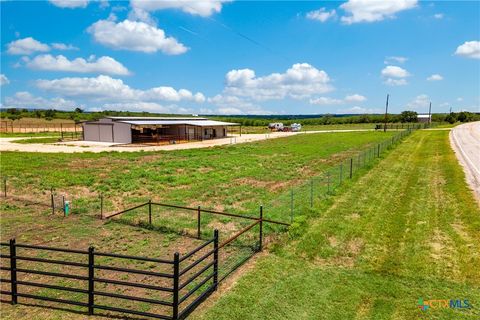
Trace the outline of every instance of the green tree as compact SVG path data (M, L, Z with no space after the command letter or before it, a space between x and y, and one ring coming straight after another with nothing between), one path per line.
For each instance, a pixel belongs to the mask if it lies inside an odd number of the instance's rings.
M77 109L76 107L74 111L76 112L74 113L83 113L83 110L81 108L77 107Z
M452 112L453 113L451 113L445 117L445 121L449 122L451 124L455 123L457 120L456 114Z
M417 112L413 111L403 111L400 115L400 120L402 123L409 122L417 122L418 118L416 117L418 116Z

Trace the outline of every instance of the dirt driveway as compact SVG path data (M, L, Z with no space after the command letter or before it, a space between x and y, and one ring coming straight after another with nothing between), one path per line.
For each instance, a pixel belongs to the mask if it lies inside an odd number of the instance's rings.
M177 144L154 146L122 145L102 142L74 141L50 144L33 143L25 144L16 143L14 141L27 138L0 138L0 152L9 151L31 152L60 153L94 152L93 153L114 151L123 152L154 151L162 151L188 149L202 148L225 145L250 142L290 136L301 134L340 132L372 131L374 129L360 129L356 130L335 130L292 132L274 132L266 134L244 134L241 136L235 136L219 139Z
M480 203L480 122L473 122L460 125L452 129L450 133L450 142L459 160L463 167L466 174L467 181L475 193L477 201Z

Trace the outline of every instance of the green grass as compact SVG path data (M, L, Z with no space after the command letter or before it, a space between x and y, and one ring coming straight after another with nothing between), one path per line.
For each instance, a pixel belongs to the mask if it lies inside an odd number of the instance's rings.
M35 138L16 140L15 143L25 144L40 143L54 143L59 142L59 138L57 137L40 137L39 138Z
M46 198L49 194L41 194L40 190L46 191L53 187L60 192L65 192L74 198L82 198L97 202L99 193L105 194L105 202L111 210L146 201L150 198L167 203L173 203L249 213L256 213L260 204L267 203L292 186L304 183L306 179L328 168L357 151L389 138L394 133L372 132L332 133L301 135L252 143L204 149L181 150L172 152L164 152L53 154L10 152L2 152L2 175L8 176L9 189L13 192Z
M153 213L154 226L145 225L148 212L146 206L122 217L116 221L103 221L99 219L99 191L106 194L105 202L112 208L116 200L123 206L144 201L149 198L170 202L181 202L192 206L199 204L219 209L226 209L230 200L232 210L248 210L248 204L256 211L261 200L272 200L290 186L301 184L308 178L338 164L340 160L372 144L388 139L392 134L367 132L363 133L351 133L303 135L254 143L205 149L165 152L58 154L26 153L8 152L2 153L2 174L8 176L9 193L48 203L50 185L55 186L58 194L66 193L72 204L73 214L64 219L59 211L53 216L49 208L27 205L21 201L5 200L0 204L1 216L0 224L2 242L14 237L18 242L70 248L85 249L91 245L104 252L153 257L168 258L178 249L182 254L196 247L202 241L178 236L182 232L195 231L195 215L191 212L174 212L155 207ZM228 271L227 267L251 252L251 248L243 245L254 245L257 240L258 228L254 228L233 246L229 246L221 256L220 275ZM21 306L11 307L2 308L2 316L6 319L17 319L22 315L31 318L39 312L41 319L59 319L67 316L60 311L47 311ZM220 219L204 214L202 218L202 229L204 238L211 238L213 228L219 225L230 226L226 232L220 233L223 240L242 225L228 218ZM134 267L148 270L153 266L140 264ZM272 216L279 218L284 212L273 212ZM56 296L78 298L59 292ZM70 314L71 319L79 319L84 317ZM42 258L64 258L49 255ZM120 307L130 302L118 302ZM108 258L97 263L109 262ZM120 276L114 273L108 276ZM133 222L140 219L140 224Z
M39 137L56 137L60 138L61 134L58 132L39 132L21 133L1 132L0 133L0 137L5 138L24 137L28 138Z
M207 319L440 319L479 319L480 313L480 210L466 184L463 172L449 145L447 131L424 131L415 133L385 158L378 166L356 181L341 188L338 196L316 205L317 216L303 223L304 231L301 236L284 239L283 244L274 246L270 254L260 258L256 265L231 290L214 302L211 308L196 313L192 318ZM468 299L474 308L469 310L439 309L419 310L416 303L420 299Z

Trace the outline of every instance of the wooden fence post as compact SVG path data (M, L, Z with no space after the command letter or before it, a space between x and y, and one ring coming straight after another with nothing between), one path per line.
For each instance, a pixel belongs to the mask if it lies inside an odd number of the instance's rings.
M7 195L7 177L4 177L4 196L6 199Z

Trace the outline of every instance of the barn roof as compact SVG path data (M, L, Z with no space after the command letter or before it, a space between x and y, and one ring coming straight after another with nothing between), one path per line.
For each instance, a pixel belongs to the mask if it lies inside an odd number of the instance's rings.
M127 123L134 125L184 125L199 126L203 127L208 126L231 126L240 125L237 123L224 122L220 121L208 120L187 119L183 120L176 119L174 120L122 120L117 122Z

